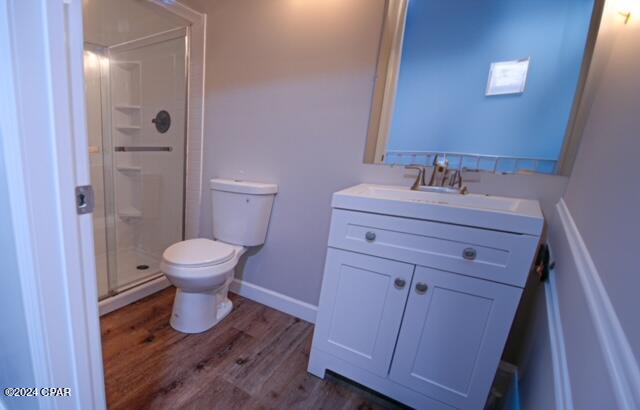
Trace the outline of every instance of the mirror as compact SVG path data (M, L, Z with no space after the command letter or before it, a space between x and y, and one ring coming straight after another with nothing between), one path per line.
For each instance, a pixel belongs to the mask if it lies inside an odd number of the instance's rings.
M365 158L368 163L433 165L434 161L447 162L450 168L480 170L505 173L563 173L570 168L577 143L575 120L597 30L599 2L595 0L454 0L389 0L381 41L377 74Z

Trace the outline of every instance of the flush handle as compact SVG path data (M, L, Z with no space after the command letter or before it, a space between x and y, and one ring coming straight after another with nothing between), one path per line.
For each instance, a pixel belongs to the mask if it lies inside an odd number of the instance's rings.
M376 236L375 232L369 231L365 233L365 238L368 242L372 242L375 241L376 237Z
M422 295L426 293L428 289L428 285L426 283L418 282L415 287L417 293Z
M398 289L402 289L405 287L406 283L406 282L404 279L400 278L396 278L394 282L394 286Z
M465 248L463 251L463 258L467 260L475 260L477 256L477 252L476 249L472 248Z

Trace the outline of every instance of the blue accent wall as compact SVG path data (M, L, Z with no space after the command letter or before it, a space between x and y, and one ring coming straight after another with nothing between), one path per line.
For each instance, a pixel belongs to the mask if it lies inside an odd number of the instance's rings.
M560 154L578 82L593 6L593 0L409 0L408 11L395 107L387 150L451 152L536 158L556 160ZM499 61L512 60L531 57L526 90L522 95L485 96L490 64Z

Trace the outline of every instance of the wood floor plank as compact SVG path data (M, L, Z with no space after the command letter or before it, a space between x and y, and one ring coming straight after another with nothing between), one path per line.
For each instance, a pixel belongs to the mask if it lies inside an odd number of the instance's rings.
M244 390L253 395L259 392L264 384L276 369L277 365L281 363L283 358L304 341L303 336L311 325L298 319L285 316L282 321L282 326L274 327L272 332L265 335L255 347L248 351L246 355L237 361L233 367L224 375L225 379L241 386Z
M235 306L227 318L210 330L201 334L189 335L177 332L170 327L169 322L175 289L169 288L101 318L101 327L107 400L109 409L204 409L360 409L399 408L398 404L364 390L346 381L329 377L322 381L306 371L313 329L311 324L236 295L229 295Z
M260 304L254 303L255 308L250 314L246 314L234 321L233 327L258 338L271 334L280 330L283 322L289 322L292 318L291 316Z
M151 389L147 393L151 402L158 403L170 403L172 408L182 408L193 403L195 397L206 396L206 392L216 388L216 380L221 380L219 376L223 373L230 363L235 360L235 352L242 349L253 341L252 337L241 331L233 329L220 337L204 343L205 348L196 350L198 354L184 360L179 364L158 384L156 389Z
M277 409L306 409L310 408L310 404L314 399L317 390L322 388L323 381L307 372L306 369L308 361L313 329L311 326L304 336L304 342L302 343L288 355L284 357L271 376L264 384L262 390L257 394L261 401L270 408Z

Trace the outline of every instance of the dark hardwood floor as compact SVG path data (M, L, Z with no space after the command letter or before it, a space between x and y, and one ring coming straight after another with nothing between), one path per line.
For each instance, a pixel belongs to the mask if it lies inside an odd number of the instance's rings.
M322 380L308 373L306 369L313 329L311 324L235 295L230 296L234 303L234 309L226 319L212 329L202 334L186 335L175 331L168 325L175 289L170 288L105 316L101 320L103 352L108 409L366 409L401 408L396 404L340 378L330 375Z

